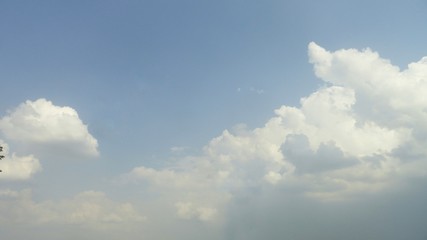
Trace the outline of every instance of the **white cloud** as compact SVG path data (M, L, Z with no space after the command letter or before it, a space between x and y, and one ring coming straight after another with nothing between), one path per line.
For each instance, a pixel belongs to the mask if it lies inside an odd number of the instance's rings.
M308 96L302 98L298 107L283 106L275 110L276 115L260 128L248 129L241 125L232 131L226 130L207 144L202 155L194 157L184 157L163 169L137 167L125 176L126 181L147 183L149 189L162 199L162 204L175 206L176 214L179 218L206 220L221 219L228 203L241 201L238 199L265 189L280 192L280 197L287 194L317 201L346 200L393 189L401 189L406 180L414 177L424 179L427 175L427 103L425 95L427 91L427 61L425 57L419 62L410 64L407 70L401 71L376 53L370 50L359 51L354 49L329 52L314 43L309 43L310 62L314 64L315 73L326 84Z
M200 156L185 156L185 147L172 147L171 152L176 154L166 167L157 169L140 166L121 176L120 187L136 184L136 194L142 195L138 206L142 206L147 219L138 212L134 204L115 202L101 192L89 191L78 194L72 198L56 201L34 201L30 191L0 190L0 221L31 224L63 224L69 226L88 226L93 229L110 230L112 226L136 225L140 227L134 236L148 232L154 237L167 233L169 239L176 238L171 230L182 233L181 227L186 226L193 230L195 221L200 227L198 233L227 224L226 234L233 240L232 224L247 230L246 222L257 225L257 218L249 218L241 213L245 211L275 224L269 216L292 221L295 216L322 216L324 207L333 209L335 200L340 200L343 206L357 205L355 201L347 201L355 198L365 203L387 191L397 196L399 191L403 192L408 182L425 182L427 175L427 122L426 115L427 103L423 94L427 75L427 59L409 65L407 70L402 71L370 50L358 51L353 49L330 52L311 42L309 46L310 61L314 64L316 75L326 84L315 92L301 99L299 107L283 106L275 110L275 115L259 128L249 129L243 125L224 131L205 146ZM58 107L43 99L34 102L26 102L0 121L0 125L7 138L38 145L57 143L76 150L79 145L84 151L79 154L97 155L97 143L72 108ZM36 158L29 156L24 160L13 160L23 175L27 178L40 169ZM250 232L243 231L242 239L257 239ZM18 164L24 162L30 167L26 168ZM336 210L337 219L343 219ZM312 215L311 210L319 211Z
M326 143L332 141L346 153L353 155L362 156L378 153L388 152L397 147L401 142L409 134L409 130L403 127L393 129L386 126L379 125L374 119L360 118L353 107L357 100L356 99L354 90L335 86L326 88L322 88L308 97L301 100L301 107L300 109L283 106L275 112L284 119L284 127L295 133L302 133L308 136L312 149L318 148L321 143Z
M91 157L99 155L97 148L98 146L97 140L88 132L87 126L83 124L76 111L70 107L60 107L45 99L39 99L35 101L27 101L21 104L6 116L0 120L0 128L6 138L11 140L31 146L33 150L38 149L40 151L58 151L73 154L80 156L87 156Z
M3 148L1 155L6 157L0 161L0 168L2 171L0 174L0 180L26 180L32 177L36 173L42 170L39 160L32 155L24 156L19 156L15 153L9 154L9 146L4 141L0 140L0 144Z
M354 49L346 50L340 50L333 53L327 51L314 43L310 43L309 50L310 62L314 64L314 68L317 76L327 83L344 87L344 88L353 90L356 94L357 101L354 108L362 119L365 118L379 122L386 126L393 127L414 126L414 124L419 124L427 118L426 106L427 101L427 97L425 93L427 89L427 57L422 58L420 61L409 64L407 69L400 71L398 67L392 65L389 60L381 58L378 53L374 52L369 49L362 51L358 51Z

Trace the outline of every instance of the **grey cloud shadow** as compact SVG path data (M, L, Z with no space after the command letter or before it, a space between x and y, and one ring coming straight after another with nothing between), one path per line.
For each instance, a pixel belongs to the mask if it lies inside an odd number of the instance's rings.
M333 143L322 143L316 151L313 151L310 147L308 137L302 134L292 134L287 136L285 142L281 145L281 150L286 159L296 167L296 174L304 174L309 173L311 174L334 170L349 167L355 165L360 162L356 158L344 156L343 152Z

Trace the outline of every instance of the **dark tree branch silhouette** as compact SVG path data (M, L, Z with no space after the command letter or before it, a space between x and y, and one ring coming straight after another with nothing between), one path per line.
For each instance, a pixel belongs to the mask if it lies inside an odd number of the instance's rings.
M5 156L0 154L0 160L4 158ZM3 150L3 148L1 145L0 147L0 152L4 151ZM0 171L1 172L2 172L1 168Z

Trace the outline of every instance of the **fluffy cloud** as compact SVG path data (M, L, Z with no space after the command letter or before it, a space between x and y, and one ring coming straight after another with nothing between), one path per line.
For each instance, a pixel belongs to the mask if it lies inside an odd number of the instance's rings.
M239 125L232 131L226 130L207 144L201 156L183 158L166 169L136 168L126 175L127 181L141 181L146 183L176 206L176 215L182 218L204 220L219 213L229 200L236 201L239 197L254 192L272 188L316 200L346 200L367 194L401 188L406 179L416 178L423 179L427 176L427 146L427 58L408 65L408 69L401 71L377 53L369 49L361 51L353 49L330 52L311 42L308 47L309 60L314 66L316 76L324 82L324 86L308 96L301 99L299 107L283 106L277 109L274 116L262 127L251 130Z
M24 156L19 156L15 153L9 154L9 146L4 141L0 140L0 144L3 148L1 154L6 157L0 161L0 168L2 171L0 175L0 180L25 180L30 178L37 172L41 171L41 165L38 159L32 155Z
M426 105L427 99L425 92L427 89L427 57L422 58L420 61L409 64L407 69L400 71L398 67L392 65L389 60L381 58L379 54L369 49L362 51L358 51L354 49L346 50L340 50L333 53L327 51L314 43L310 43L309 48L309 52L310 62L314 64L314 68L317 76L328 83L350 89L355 92L357 100L353 108L362 120L367 119L377 122L385 126L393 128L406 127L415 127L415 124L421 124L427 118ZM424 126L417 126L425 128L425 123Z
M34 151L34 148L41 149L40 151L45 151L42 149L50 149L49 151L55 150L63 154L68 153L80 156L92 157L99 155L97 148L98 146L97 140L88 132L87 126L83 124L76 111L70 107L60 107L45 99L39 99L35 101L26 101L0 120L0 128L6 138L23 144L32 146Z

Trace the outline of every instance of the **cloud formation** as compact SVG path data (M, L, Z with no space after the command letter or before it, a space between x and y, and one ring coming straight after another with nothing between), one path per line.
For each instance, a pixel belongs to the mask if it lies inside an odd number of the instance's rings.
M323 87L306 97L302 98L298 107L283 106L275 110L275 115L262 127L250 130L241 125L232 131L226 130L207 144L202 155L184 158L165 169L155 169L139 166L124 176L129 181L135 182L142 181L161 193L177 207L176 215L186 219L206 220L211 214L202 214L200 209L209 209L208 213L220 213L227 204L250 192L262 189L286 189L288 194L302 196L316 201L347 200L366 194L401 188L406 179L415 178L424 179L427 174L427 141L427 58L408 65L408 69L401 71L388 60L381 58L379 54L369 49L360 51L353 49L330 52L314 43L308 45L309 62L313 64L316 76L324 82Z
M424 95L427 90L427 58L411 64L403 71L369 49L360 51L353 49L331 52L311 42L308 47L309 60L313 65L316 76L323 82L323 86L308 96L301 98L300 106L282 106L274 111L275 115L260 128L250 129L242 124L223 132L205 145L202 154L188 157L182 147L171 148L175 155L163 168L137 166L127 173L120 175L118 183L121 189L133 189L140 198L137 205L112 201L103 192L85 191L69 199L54 201L34 201L29 191L3 190L0 194L0 215L21 223L29 220L42 224L87 225L108 235L113 232L111 226L138 225L139 230L131 229L133 238L158 239L172 239L192 233L187 239L199 239L208 232L217 234L207 237L213 239L260 239L267 233L281 240L286 233L294 238L315 239L344 239L347 232L336 230L336 224L344 228L343 222L356 225L365 224L366 215L380 223L380 216L387 215L391 219L399 219L399 212L390 213L388 207L376 208L384 203L395 208L412 210L403 205L415 199L415 206L423 206L427 195L418 190L425 188L427 173L427 102ZM51 102L41 99L34 102L27 101L0 121L0 126L8 139L39 145L60 143L66 146L79 146L82 150L81 155L97 156L97 143L72 108L54 106ZM400 220L386 221L396 234L412 228L419 232L424 226L406 226ZM367 232L365 238L372 238L374 231ZM137 208L144 209L144 217L138 212ZM33 171L38 162L33 158ZM328 221L318 219L325 215Z
M99 156L97 140L88 132L88 128L83 123L74 109L69 107L60 107L45 99L39 99L35 101L27 101L21 104L7 115L0 119L0 130L16 152L9 153L9 145L1 139L0 144L3 148L5 157L0 163L0 168L3 172L0 175L0 179L7 180L27 180L42 169L39 159L45 160L48 158L61 159L78 158L89 158Z
M57 149L58 152L73 154L82 157L94 157L99 155L97 141L88 131L87 127L79 117L77 113L73 108L56 106L52 102L42 98L35 101L27 101L21 104L7 115L0 120L0 128L6 138L29 146L34 149Z
M26 180L32 177L36 173L42 170L39 160L32 155L20 156L15 153L9 154L9 145L4 142L5 141L0 140L0 144L3 148L1 154L6 157L0 161L0 168L2 171L0 175L0 180Z

